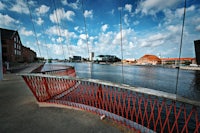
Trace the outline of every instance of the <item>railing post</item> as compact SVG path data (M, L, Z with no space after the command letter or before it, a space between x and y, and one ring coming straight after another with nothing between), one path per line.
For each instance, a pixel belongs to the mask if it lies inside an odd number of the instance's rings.
M99 89L98 87L96 98L97 98L97 107L100 108L101 108L102 100L103 96L102 91L102 87L103 86L99 85Z
M49 92L49 88L46 80L46 77L43 77L42 80L46 90L47 96L48 94L48 99L52 97L51 96Z
M36 89L34 92L34 89L31 84L29 80L28 82L28 78L27 80L28 76L22 76L24 80L30 89L37 100L39 103L40 100L36 93ZM34 78L34 80L35 80L35 79Z

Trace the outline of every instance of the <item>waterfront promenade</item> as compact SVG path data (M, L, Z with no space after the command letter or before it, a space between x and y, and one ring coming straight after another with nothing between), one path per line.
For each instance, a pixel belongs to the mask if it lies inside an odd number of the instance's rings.
M0 133L9 133L13 132L18 133L39 133L43 132L54 133L66 132L73 133L83 133L81 132L90 133L108 133L113 132L117 133L124 132L133 132L123 127L118 125L112 121L107 119L101 121L99 116L85 111L81 111L70 109L63 108L43 107L39 107L34 97L22 78L14 73L4 75L4 80L0 81ZM28 67L18 72L19 73L23 73L30 72L33 68L37 66L37 65L29 65L32 67Z

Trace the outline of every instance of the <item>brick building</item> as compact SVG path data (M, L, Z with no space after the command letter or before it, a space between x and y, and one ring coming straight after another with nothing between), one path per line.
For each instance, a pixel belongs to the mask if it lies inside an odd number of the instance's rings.
M35 60L36 56L36 52L35 52L29 48L24 46L22 46L22 53L23 61L28 62L33 62Z
M23 46L21 42L20 37L17 31L5 29L0 28L1 36L2 52L2 56L3 62L10 62L14 63L19 62L33 62L36 57L36 52L35 52L29 48Z
M196 59L194 58L179 58L181 59L177 58L161 58L163 66L164 65L175 65L179 64L180 61L180 64L188 65L191 64L196 64Z

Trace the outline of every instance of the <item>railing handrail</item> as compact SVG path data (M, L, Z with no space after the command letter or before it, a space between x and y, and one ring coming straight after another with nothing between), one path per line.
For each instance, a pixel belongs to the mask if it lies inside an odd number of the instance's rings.
M37 73L41 73L48 72L56 71L60 71L65 70L71 68L75 68L72 66L63 66L66 68L55 68L48 70L44 70ZM59 66L58 64L57 66ZM55 65L54 64L54 66L55 66Z
M96 79L91 79L75 77L67 76L58 76L42 74L34 73L22 73L17 75L24 76L37 76L49 78L67 79L72 80L76 80L86 82L91 82L103 85L110 86L114 87L121 88L132 91L139 93L155 96L162 98L164 98L185 103L196 106L199 106L200 108L200 102L198 101L193 100L174 94L157 90L149 89L150 88L139 87L135 87L125 84L116 83L108 81Z
M62 68L64 69L54 69L45 71L37 72L39 73L50 72L59 71L66 70L66 68Z

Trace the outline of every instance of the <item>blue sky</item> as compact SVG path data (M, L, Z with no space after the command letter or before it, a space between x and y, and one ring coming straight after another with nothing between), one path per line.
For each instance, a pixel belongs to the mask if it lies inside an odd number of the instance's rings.
M88 57L88 46L89 48L89 52L93 52L97 55L102 54L106 54L115 55L121 58L121 45L120 41L121 37L120 30L120 12L121 10L122 33L123 55L124 59L137 59L146 54L154 54L163 58L172 57L178 57L181 35L181 30L184 6L184 0L112 0L83 0L83 9L82 6L82 0L27 0L0 0L0 27L9 29L18 30L23 44L37 52L37 55L47 58L55 58L62 59L76 55L84 57ZM194 40L200 40L200 0L186 0L187 2L185 26L184 31L182 52L181 57L195 57L194 48ZM86 32L88 39L88 44L87 46Z

